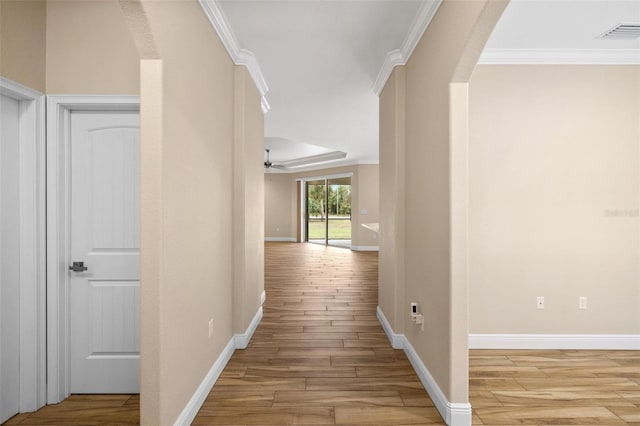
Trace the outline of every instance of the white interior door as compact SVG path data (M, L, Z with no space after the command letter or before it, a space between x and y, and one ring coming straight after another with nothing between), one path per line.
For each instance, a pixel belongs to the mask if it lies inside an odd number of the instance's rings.
M20 411L20 377L19 373L20 351L20 242L19 226L20 222L19 155L19 134L20 102L0 94L0 424Z
M79 111L71 113L71 247L70 254L72 262L82 262L86 270L70 271L70 393L138 393L139 387L139 117L138 112Z

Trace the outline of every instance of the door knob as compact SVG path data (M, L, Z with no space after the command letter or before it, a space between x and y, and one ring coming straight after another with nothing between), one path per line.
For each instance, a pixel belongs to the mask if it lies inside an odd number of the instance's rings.
M69 266L69 270L76 272L83 272L88 270L88 267L84 266L84 262L73 262L72 266Z

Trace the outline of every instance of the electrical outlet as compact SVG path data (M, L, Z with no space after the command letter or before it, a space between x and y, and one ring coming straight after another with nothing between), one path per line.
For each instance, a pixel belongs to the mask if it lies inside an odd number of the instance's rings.
M579 309L584 310L588 309L587 308L587 297L585 296L580 296L579 299Z
M544 309L545 307L545 301L543 296L538 296L537 299L537 309Z
M411 314L414 318L418 313L418 309L417 304L416 302L411 302L410 305L410 307Z
M211 318L208 323L208 335L210 339L213 335L214 327L213 318Z

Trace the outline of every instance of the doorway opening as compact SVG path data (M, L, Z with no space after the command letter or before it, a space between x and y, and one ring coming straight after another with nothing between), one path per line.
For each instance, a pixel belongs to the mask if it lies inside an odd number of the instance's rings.
M305 181L304 189L305 195L305 242L348 248L351 249L351 176L344 177L321 178Z

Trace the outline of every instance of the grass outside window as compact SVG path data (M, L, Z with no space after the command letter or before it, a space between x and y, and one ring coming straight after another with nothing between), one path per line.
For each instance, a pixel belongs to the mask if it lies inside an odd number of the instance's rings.
M342 239L348 240L351 239L351 221L349 217L336 219L330 218L329 221L329 239L333 239L337 240ZM308 226L309 224L308 239L310 240L325 239L325 221L318 219L309 219Z

